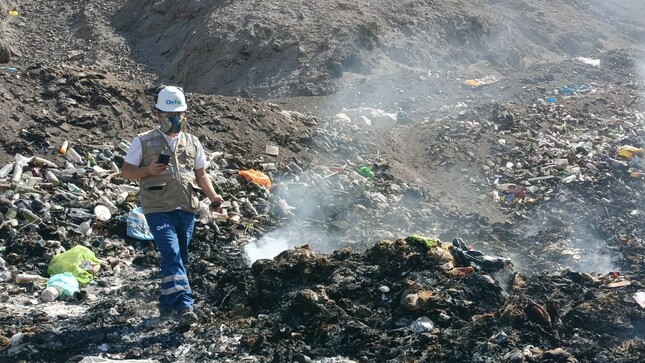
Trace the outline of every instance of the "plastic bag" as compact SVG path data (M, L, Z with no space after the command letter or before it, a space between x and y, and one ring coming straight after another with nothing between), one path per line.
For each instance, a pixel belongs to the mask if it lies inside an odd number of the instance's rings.
M405 238L408 243L417 243L422 245L429 249L431 249L437 247L438 245L439 240L434 238L429 238L418 234L414 234Z
M51 276L68 272L72 273L77 280L82 284L87 284L95 277L87 270L94 270L100 266L100 260L96 258L94 253L86 247L78 245L69 250L54 256L48 267L47 273Z
M509 258L498 256L491 256L483 254L481 251L475 250L469 250L462 238L455 238L452 243L452 250L455 255L455 259L461 264L467 266L474 264L487 272L495 272L505 268L512 268L512 263Z
M144 214L141 207L134 207L130 212L127 218L127 236L133 238L140 240L154 240L152 233L151 233Z
M68 272L63 273L54 275L49 279L47 283L47 287L54 286L60 291L60 295L64 298L68 298L73 296L73 294L79 290L79 282L72 273Z
M264 186L265 188L270 189L272 184L270 178L265 174L259 171L252 169L247 170L239 170L239 174L243 176L247 179L249 179L254 183L258 185Z
M645 155L645 149L627 145L620 147L617 152L617 156L622 157L626 159L631 159L635 157L636 156L641 156Z

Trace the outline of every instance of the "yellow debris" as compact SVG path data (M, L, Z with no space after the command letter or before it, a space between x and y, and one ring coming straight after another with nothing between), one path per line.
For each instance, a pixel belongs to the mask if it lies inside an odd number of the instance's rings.
M477 81L472 79L469 79L462 82L466 85L473 88L477 88L478 87L482 85Z
M14 9L15 10L8 10L8 15L13 16L18 16L19 14L19 12L18 11Z
M639 156L643 156L645 153L645 149L627 145L620 147L617 153L618 156L621 157L628 159L632 159L635 155Z

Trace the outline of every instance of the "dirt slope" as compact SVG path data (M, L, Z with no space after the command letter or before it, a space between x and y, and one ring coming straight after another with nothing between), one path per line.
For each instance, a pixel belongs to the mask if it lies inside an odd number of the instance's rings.
M555 3L548 1L413 1L400 2L334 1L315 5L298 1L277 3L252 1L218 2L187 1L180 4L168 1L128 1L113 22L117 29L135 38L133 58L152 67L155 72L183 84L200 93L249 94L259 97L271 97L327 95L382 75L416 70L422 72L439 70L470 74L475 77L521 71L525 66L624 47L640 46L644 31L642 22L627 11L636 8L636 3L566 1ZM607 14L626 14L629 21L617 21Z

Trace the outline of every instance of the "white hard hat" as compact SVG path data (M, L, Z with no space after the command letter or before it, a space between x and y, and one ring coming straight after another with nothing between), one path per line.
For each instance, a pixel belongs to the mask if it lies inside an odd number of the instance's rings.
M182 112L187 110L186 98L182 89L178 87L172 86L165 86L159 90L156 96L156 100L155 107L159 110L165 112Z

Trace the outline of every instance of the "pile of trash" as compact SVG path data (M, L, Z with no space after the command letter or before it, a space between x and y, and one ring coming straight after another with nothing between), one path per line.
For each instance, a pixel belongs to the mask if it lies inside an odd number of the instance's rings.
M156 308L160 258L138 207L138 186L119 177L119 167L130 144L121 138L95 136L91 142L53 142L52 129L63 127L75 132L101 125L101 117L79 117L88 109L104 110L114 104L79 96L86 87L101 95L131 91L104 86L105 79L69 77L58 83L50 71L45 82L59 112L73 122L51 122L49 128L25 130L20 138L4 145L16 153L0 170L2 226L0 230L0 358L37 362L60 361L215 361L354 362L424 360L430 361L517 362L635 361L643 358L642 337L644 296L642 257L645 246L638 233L643 145L638 135L644 119L636 107L612 106L598 112L582 111L602 98L618 99L629 94L595 91L573 94L555 103L538 99L524 107L509 103L487 105L458 115L449 123L409 125L402 131L389 128L396 117L379 109L363 108L325 119L261 104L219 97L212 108L196 96L192 126L206 148L212 185L225 199L220 213L211 213L204 196L190 253L188 270L200 320L191 330L180 330L175 322L159 320ZM420 148L435 169L479 165L477 172L453 183L474 183L482 196L509 213L507 223L492 223L479 215L445 207L423 182L410 179L392 166L398 160L383 153L384 131L416 133L425 142ZM371 123L379 117L387 118L383 128ZM475 144L487 152L475 153L470 148ZM106 135L119 125L106 124ZM120 105L122 114L133 112Z

